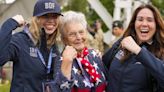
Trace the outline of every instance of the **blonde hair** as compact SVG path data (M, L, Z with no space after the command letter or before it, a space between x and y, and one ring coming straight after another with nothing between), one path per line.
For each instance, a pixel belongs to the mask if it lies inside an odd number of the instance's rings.
M40 23L39 20L39 18L37 17L32 17L32 18L29 24L30 25L29 28L30 33L31 33L34 40L34 44L37 45L38 45L41 39L40 37L41 35L41 30L40 32L41 28L41 27L39 23ZM50 34L47 38L46 36L47 42L47 47L50 48L54 43L55 45L56 39L56 35L57 37L58 31L60 29L57 28L55 32L51 35Z

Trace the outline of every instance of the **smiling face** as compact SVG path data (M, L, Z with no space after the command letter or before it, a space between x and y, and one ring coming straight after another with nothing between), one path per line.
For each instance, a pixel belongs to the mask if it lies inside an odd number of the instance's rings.
M137 36L138 39L140 43L145 42L151 42L156 31L156 24L155 19L153 15L153 13L150 9L146 8L142 8L144 9L141 9L136 18L135 23L135 28Z
M86 45L86 41L87 35L86 30L82 24L77 22L70 22L72 23L68 23L65 25L64 32L64 41L66 45L69 45L74 47L77 51L81 52L82 50Z
M52 13L48 13L50 14L46 14L44 15L39 17L40 24L42 28L44 28L45 31L47 35L50 35L54 33L58 26L59 22L59 17L60 15Z

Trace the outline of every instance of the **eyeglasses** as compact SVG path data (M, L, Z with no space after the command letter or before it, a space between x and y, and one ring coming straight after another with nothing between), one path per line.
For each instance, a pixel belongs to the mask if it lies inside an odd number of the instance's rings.
M77 32L71 32L67 34L67 36L72 38L76 37L80 35L81 36L85 34L85 30L81 30Z

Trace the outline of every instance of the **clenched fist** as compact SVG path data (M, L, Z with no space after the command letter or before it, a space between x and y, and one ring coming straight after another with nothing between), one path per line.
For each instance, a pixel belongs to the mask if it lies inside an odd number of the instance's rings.
M73 61L73 59L75 59L77 55L77 53L76 49L71 46L66 46L62 54L63 59L61 67L61 72L62 70L63 75L69 79L71 78L71 73Z
M123 49L127 49L129 51L137 55L137 54L140 52L141 48L134 40L131 36L127 36L129 37L125 37L121 42L121 45Z
M20 28L22 26L25 25L25 21L22 15L16 15L11 18L14 19L19 25Z

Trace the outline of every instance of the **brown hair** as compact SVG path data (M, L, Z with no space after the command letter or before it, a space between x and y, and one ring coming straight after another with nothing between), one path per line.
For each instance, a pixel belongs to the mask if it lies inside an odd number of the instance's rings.
M134 40L135 40L137 44L139 44L139 40L138 42L135 30L135 24L136 18L138 14L142 9L146 8L151 10L155 19L156 26L156 30L157 30L153 37L153 42L151 46L149 47L149 51L153 53L156 57L160 59L164 59L164 25L162 17L160 14L160 13L157 8L152 5L146 4L147 5L142 5L137 8L134 12L131 20L123 36L123 38L128 36L132 36ZM127 59L130 55L130 52L126 50L124 50L126 56L125 56L121 59L123 60Z

